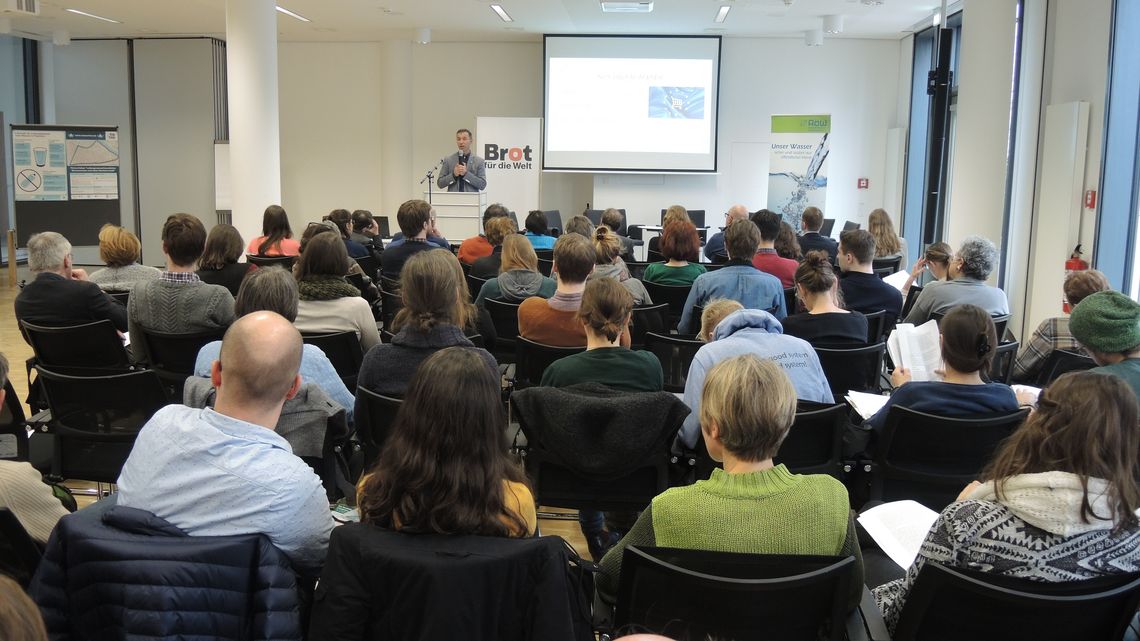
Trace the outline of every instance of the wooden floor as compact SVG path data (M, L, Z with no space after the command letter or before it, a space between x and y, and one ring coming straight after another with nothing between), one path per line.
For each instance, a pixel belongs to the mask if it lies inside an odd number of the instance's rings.
M32 356L32 351L20 334L12 306L19 289L7 286L6 268L3 272L3 282L0 286L0 349L8 359L10 368L9 377L18 396L22 402L27 398L27 378L25 374L25 361ZM539 527L543 534L561 536L571 543L584 557L588 558L588 550L576 519L569 520L553 519L540 519ZM77 501L81 507L94 501L95 484L86 481L69 479L64 484L76 492ZM561 512L573 516L576 512L569 510L559 510L555 508L541 508L542 511ZM20 279L28 278L26 270L21 269ZM25 404L25 414L29 410Z

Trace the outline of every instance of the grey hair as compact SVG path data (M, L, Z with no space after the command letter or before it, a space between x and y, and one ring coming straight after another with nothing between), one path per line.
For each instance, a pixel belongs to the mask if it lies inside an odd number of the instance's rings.
M994 243L987 239L979 236L971 236L964 239L958 251L958 255L962 260L961 272L967 277L978 280L986 280L997 265L998 259L998 251Z
M565 229L565 233L577 233L591 240L593 239L595 228L592 222L585 215L575 215L566 222Z
M50 231L35 234L30 238L27 245L28 255L28 265L31 272L57 271L63 268L65 260L72 252L72 246L66 238L59 233Z
M247 274L242 280L234 305L235 316L239 317L258 311L271 311L280 315L290 322L295 322L298 312L298 287L295 279L291 273L281 266L260 267Z

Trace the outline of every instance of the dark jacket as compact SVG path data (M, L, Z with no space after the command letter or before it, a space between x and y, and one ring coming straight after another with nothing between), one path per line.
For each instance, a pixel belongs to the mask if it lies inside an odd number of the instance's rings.
M473 343L465 337L461 329L448 323L435 326L427 335L405 327L395 334L390 344L376 345L365 354L357 380L357 385L386 396L402 397L421 362L439 350L454 346L460 346L476 349ZM483 348L477 350L497 376L498 366L493 356ZM361 411L362 403L358 396L355 411Z
M589 626L589 603L575 590L564 542L557 536L519 539L398 533L367 524L349 524L333 529L327 559L315 594L309 641L401 640L444 641L582 641L594 639Z
M821 250L826 251L831 262L835 263L837 257L838 241L831 238L823 236L817 232L806 232L799 238L799 242L802 252L806 256L809 251Z
M146 511L114 505L113 497L61 518L49 541L45 555L28 591L40 608L52 641L186 638L238 640L283 640L302 639L297 579L285 556L262 534L216 537L190 537L176 527Z
M109 319L118 331L127 332L127 309L109 297L94 283L67 279L55 273L42 272L18 293L14 305L16 318L33 324L56 327L78 325L98 320Z
M563 388L537 387L515 391L511 397L520 424L526 434L529 446L541 448L549 459L583 476L602 481L618 478L633 469L651 464L656 458L665 456L669 446L690 410L676 395L666 392L621 392L597 383L581 383Z

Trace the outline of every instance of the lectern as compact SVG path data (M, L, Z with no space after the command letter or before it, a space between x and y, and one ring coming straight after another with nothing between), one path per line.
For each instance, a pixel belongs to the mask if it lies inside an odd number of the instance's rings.
M444 235L450 239L460 239L472 237L482 233L481 216L487 205L486 191L470 192L424 191L425 200L429 199L437 215L437 226Z

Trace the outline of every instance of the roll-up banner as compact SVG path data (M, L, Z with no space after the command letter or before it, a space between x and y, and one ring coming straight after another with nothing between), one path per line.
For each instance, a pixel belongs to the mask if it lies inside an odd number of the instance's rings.
M803 210L810 206L818 207L826 213L827 165L831 119L830 115L773 115L771 119L771 138L768 197L768 208L779 214L798 231Z
M521 228L528 211L540 208L541 118L499 117L478 117L476 125L476 143L473 147L476 154L482 156L485 162L487 184L486 189L488 203L500 203L516 213Z

